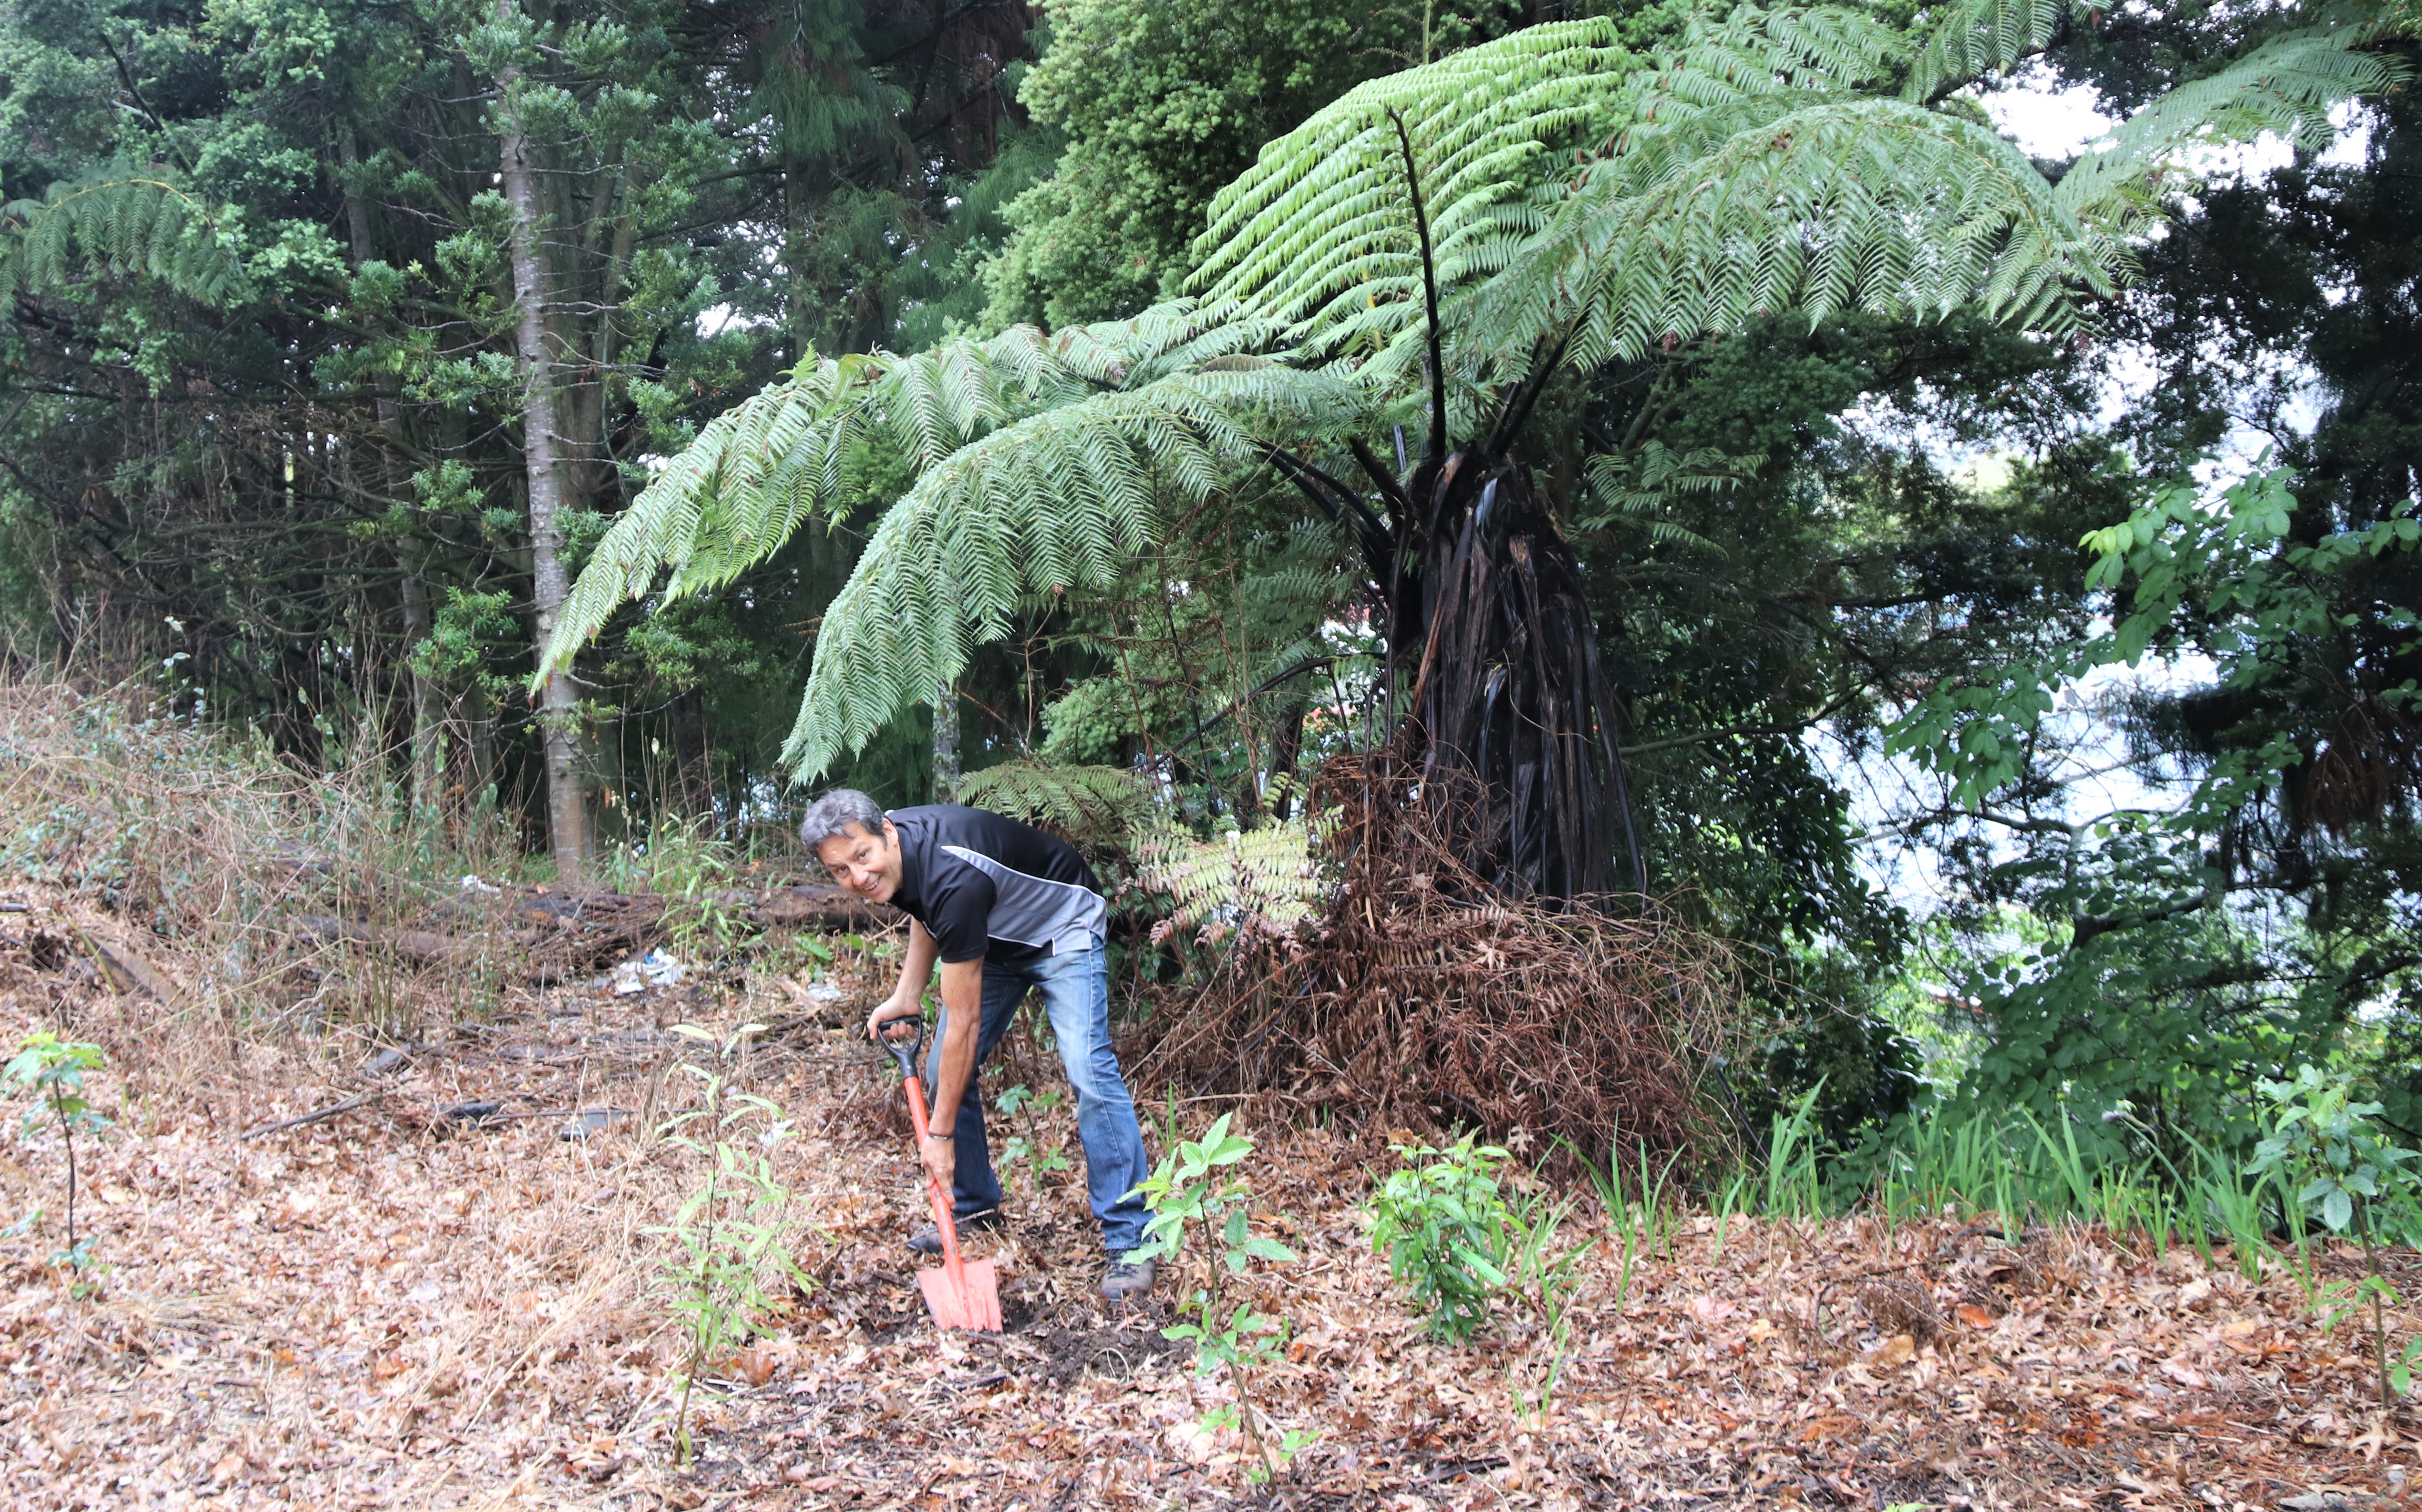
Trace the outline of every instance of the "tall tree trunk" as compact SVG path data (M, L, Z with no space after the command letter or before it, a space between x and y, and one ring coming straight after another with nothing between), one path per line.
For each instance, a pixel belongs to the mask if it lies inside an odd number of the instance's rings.
M961 732L959 701L954 687L946 683L937 685L933 703L933 802L941 803L955 802L961 780L960 743Z
M521 128L513 97L522 75L518 66L508 64L496 75L501 96L500 177L505 198L511 211L511 257L517 306L516 348L524 386L524 450L535 607L535 654L543 656L568 594L570 581L562 559L563 466L558 449L562 434L556 370L546 323L548 277L542 240L543 221L533 148ZM584 881L589 851L585 795L578 761L575 688L568 672L557 671L544 678L538 701L543 748L551 850L562 886L578 886ZM500 25L511 24L515 0L495 0L495 14Z
M1367 450L1357 453L1389 502L1391 520L1362 531L1373 577L1387 606L1388 657L1392 678L1410 685L1400 748L1421 763L1413 780L1439 836L1484 888L1505 896L1559 900L1645 888L1644 863L1632 823L1612 697L1597 666L1595 626L1578 566L1525 469L1504 454L1473 445L1444 455L1436 431L1432 445L1409 480L1400 484Z

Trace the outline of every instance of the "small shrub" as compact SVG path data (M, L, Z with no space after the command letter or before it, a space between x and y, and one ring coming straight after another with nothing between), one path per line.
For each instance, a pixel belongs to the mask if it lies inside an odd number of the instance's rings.
M1393 1151L1409 1164L1391 1174L1374 1202L1373 1247L1387 1253L1392 1273L1428 1315L1431 1331L1444 1338L1466 1339L1489 1317L1490 1298L1507 1285L1512 1225L1495 1172L1509 1157L1504 1148L1479 1145L1469 1136L1447 1148L1395 1146Z
M686 1063L680 1068L703 1082L700 1104L668 1120L662 1129L666 1142L704 1158L707 1167L701 1183L684 1203L671 1224L649 1230L674 1238L677 1250L663 1268L671 1313L690 1342L675 1417L678 1457L686 1464L692 1453L686 1425L690 1394L699 1374L725 1352L763 1331L775 1303L766 1284L787 1282L805 1293L813 1284L782 1244L794 1195L774 1172L769 1153L788 1138L791 1126L769 1099L731 1090L721 1071ZM761 1025L746 1025L719 1047L727 1061ZM670 1032L714 1045L714 1036L693 1026L678 1025Z
M2257 1086L2273 1107L2271 1130L2259 1142L2245 1173L2277 1180L2301 1241L2303 1219L2316 1216L2333 1233L2355 1232L2367 1254L2368 1275L2349 1294L2326 1298L2333 1323L2369 1301L2374 1328L2375 1361L2383 1410L2410 1387L2415 1352L2410 1345L2392 1366L2387 1347L2383 1306L2397 1298L2379 1269L2374 1215L2379 1204L2410 1195L2414 1176L2403 1168L2417 1154L2383 1138L2374 1120L2383 1110L2381 1103L2356 1101L2352 1077L2342 1070L2324 1071L2306 1063L2292 1080L2263 1079Z

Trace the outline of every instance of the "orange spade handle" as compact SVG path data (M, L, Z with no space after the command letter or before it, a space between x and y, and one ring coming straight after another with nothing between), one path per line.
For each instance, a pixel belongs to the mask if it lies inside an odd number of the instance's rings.
M952 1196L929 1172L926 1178L928 1192L945 1255L945 1269L953 1286L963 1288L965 1284L963 1265L956 1237ZM930 1131L929 1112L920 1078L911 1074L904 1081L916 1136L920 1142Z

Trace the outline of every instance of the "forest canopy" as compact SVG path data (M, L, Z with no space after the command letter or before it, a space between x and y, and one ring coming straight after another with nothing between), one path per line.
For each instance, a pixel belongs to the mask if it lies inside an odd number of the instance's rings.
M1745 1120L1820 1087L1827 1134L1849 1151L1937 1102L2072 1112L2109 1140L2241 1142L2257 1080L2337 1059L2420 1139L2421 433L2413 16L2381 5L1840 8L1092 0L1027 4L20 3L0 4L0 608L22 662L153 669L181 718L254 728L307 769L370 743L439 845L480 829L567 883L676 829L776 858L809 781L988 803L1080 837L1185 927L1131 936L1156 980L1216 971L1222 918L1284 915L1322 763L1367 759L1408 718L1488 798L1453 841L1485 884L1521 898L1640 892L1739 963ZM1464 669L1422 678L1468 584L1535 549L1546 590ZM1522 787L1530 729L1573 742L1560 798ZM1566 660L1491 684L1553 628ZM1203 884L1197 845L1269 861Z

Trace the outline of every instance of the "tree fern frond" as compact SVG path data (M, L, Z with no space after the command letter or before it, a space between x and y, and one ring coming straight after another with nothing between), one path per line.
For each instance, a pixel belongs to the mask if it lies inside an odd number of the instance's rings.
M1300 819L1248 832L1230 832L1206 842L1177 832L1149 835L1133 846L1140 881L1148 889L1170 895L1175 905L1170 922L1176 927L1241 927L1249 923L1285 931L1310 916L1325 891L1309 825Z
M1031 325L1014 326L988 339L952 341L905 358L883 352L802 362L791 377L713 420L611 526L575 584L548 648L546 669L565 666L621 604L657 590L670 599L717 588L780 549L810 513L838 516L861 497L869 474L916 477L1014 419L1131 382L1180 354L1248 341L1252 330L1228 323L1210 330L1189 304L1175 301L1125 320L1046 334Z
M153 277L197 303L222 304L241 296L246 283L241 263L225 244L203 203L181 188L168 169L116 164L81 177L52 182L40 199L18 199L0 207L0 308L8 308L19 291L39 293L93 275Z
M2301 29L2273 39L2214 74L2175 88L2121 123L2071 165L2055 190L2056 199L2072 213L2118 235L2139 229L2156 211L2151 185L2162 169L2192 149L2250 140L2272 132L2303 148L2324 148L2336 134L2329 112L2346 100L2389 88L2407 76L2402 61L2392 55L2353 51L2365 39L2359 27Z
M1903 98L1913 103L1930 103L1969 83L1991 73L2006 72L2049 44L2072 8L2069 0L1956 0L1934 19L1913 58L1903 87Z
M1587 487L1600 510L1578 521L1578 528L1587 531L1607 529L1626 520L1641 520L1654 543L1682 546L1720 557L1725 555L1722 547L1705 536L1658 515L1683 496L1727 494L1746 485L1767 460L1764 454L1731 455L1711 447L1680 453L1652 439L1634 455L1601 454L1589 457L1583 465Z
M1675 51L1650 61L1623 51L1603 21L1540 26L1359 87L1265 150L1255 166L1215 198L1196 281L1209 298L1286 324L1289 337L1312 359L1353 354L1369 363L1365 378L1383 386L1418 369L1421 354L1420 250L1390 111L1405 119L1429 218L1439 283L1451 296L1505 270L1527 240L1551 221L1576 161L1617 161L1653 142L1672 151L1694 145L1679 134L1690 120L1759 102L1768 117L1879 82L1896 66L1896 34L1850 9L1738 8L1720 20L1696 19Z
M1361 395L1341 378L1275 368L1175 374L1136 389L1105 392L1023 418L972 442L923 475L879 522L857 567L825 616L799 715L782 756L804 780L821 774L842 751L859 748L889 719L958 676L970 644L1009 634L1018 602L1030 595L1112 584L1128 559L1156 539L1163 497L1198 502L1264 451L1270 437L1337 433L1363 415Z
M1123 846L1151 804L1151 795L1138 774L1116 766L1062 765L1029 760L1015 760L982 769L963 779L957 799L1046 829L1081 847Z
M1868 98L1808 105L1736 134L1711 152L1677 154L1645 183L1619 158L1593 171L1543 233L1474 299L1474 318L1508 359L1518 360L1544 338L1570 335L1570 359L1581 366L1639 355L1658 344L1736 328L1758 316L1796 307L1815 321L1854 307L1898 317L1938 315L1973 301L1998 316L2058 323L2064 287L2075 283L2106 290L2125 255L2116 243L2080 224L2021 154L1988 129L1894 101Z

